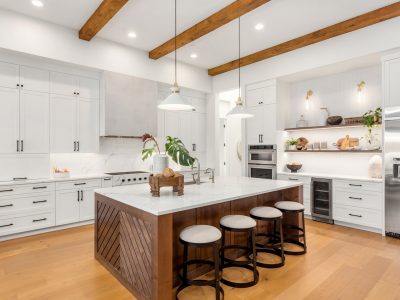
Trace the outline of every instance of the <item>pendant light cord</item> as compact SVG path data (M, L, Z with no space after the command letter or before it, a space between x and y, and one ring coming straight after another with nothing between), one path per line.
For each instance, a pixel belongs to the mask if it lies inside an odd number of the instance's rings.
M241 21L239 16L238 21L238 43L239 41L238 50L238 60L239 68L238 66L239 78L239 99L241 96L241 62Z
M177 0L175 0L175 32L174 45L175 49L174 53L175 57L175 84L177 84Z

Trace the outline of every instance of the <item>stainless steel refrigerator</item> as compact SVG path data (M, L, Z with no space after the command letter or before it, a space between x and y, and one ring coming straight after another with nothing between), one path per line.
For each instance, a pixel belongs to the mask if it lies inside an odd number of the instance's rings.
M384 137L385 145L384 149L385 153L385 214L385 227L386 235L398 238L400 238L400 179L399 175L400 171L400 107L395 107L385 109L385 135Z

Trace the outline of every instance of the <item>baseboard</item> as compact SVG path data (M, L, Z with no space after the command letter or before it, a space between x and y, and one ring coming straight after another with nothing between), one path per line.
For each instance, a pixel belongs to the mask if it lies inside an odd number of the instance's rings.
M382 229L380 228L376 228L359 225L354 224L335 220L334 223L336 225L338 225L353 228L362 230L377 233L382 234Z
M94 220L90 220L88 221L81 222L70 224L68 224L57 226L46 228L31 231L14 234L9 235L0 237L0 242L10 240L36 235L46 233L62 230L91 224L94 224Z

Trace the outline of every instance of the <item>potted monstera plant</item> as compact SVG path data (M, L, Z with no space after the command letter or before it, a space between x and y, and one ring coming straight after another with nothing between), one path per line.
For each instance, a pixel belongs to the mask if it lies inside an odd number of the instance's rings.
M161 152L159 145L155 137L147 133L142 136L143 145L142 156L142 160L145 160L153 156L153 172L160 173L169 166L169 157L178 164L182 166L190 166L194 164L194 159L186 148L184 144L179 138L168 136L166 138L165 150L165 154Z

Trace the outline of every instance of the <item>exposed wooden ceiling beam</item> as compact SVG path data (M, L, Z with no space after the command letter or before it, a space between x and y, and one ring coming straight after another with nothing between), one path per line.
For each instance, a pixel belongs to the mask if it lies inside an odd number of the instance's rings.
M270 1L271 0L237 0L205 19L186 30L177 36L176 40L178 49L205 35L251 11ZM172 38L160 46L150 51L148 56L152 59L158 59L174 51L175 49L175 40Z
M353 18L336 24L311 33L277 45L257 52L241 58L241 66L245 66L282 54L304 47L344 34L390 19L400 16L400 2L395 3L378 9ZM209 68L208 73L210 76L214 76L239 68L239 60L235 60L210 69Z
M79 38L84 40L89 41L99 32L118 11L129 1L127 0L103 0L102 2L96 10L80 30L79 33Z

